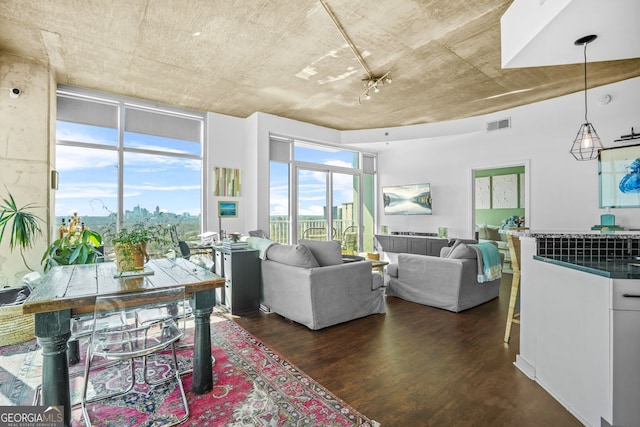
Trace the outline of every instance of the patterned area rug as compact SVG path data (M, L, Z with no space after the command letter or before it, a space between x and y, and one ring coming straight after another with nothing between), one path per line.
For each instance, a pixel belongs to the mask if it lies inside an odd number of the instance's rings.
M183 425L194 426L380 426L376 422L368 419L335 396L235 323L215 313L212 317L212 353L216 360L213 370L215 388L203 396L191 393L191 374L183 375L183 381L191 416ZM92 423L97 426L153 426L181 416L185 413L180 405L180 393L175 381L152 387L139 380L142 373L141 364L137 364L135 390L124 396L89 405ZM0 406L31 404L41 375L41 352L33 340L26 343L0 348ZM118 389L130 379L130 371L124 366L96 371L91 377L89 394ZM79 401L83 383L81 372L84 366L84 360L70 368L73 401ZM169 356L150 359L149 373L160 375L168 369ZM192 348L187 347L178 351L180 370L188 368L191 363ZM80 406L72 409L72 422L74 426L84 426ZM191 342L191 332L182 344ZM162 413L161 417L153 416L155 412Z

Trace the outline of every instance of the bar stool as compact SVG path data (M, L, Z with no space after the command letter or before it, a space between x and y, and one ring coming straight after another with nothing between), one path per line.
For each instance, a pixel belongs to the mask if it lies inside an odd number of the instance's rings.
M153 386L175 380L180 391L184 412L181 418L169 415L172 421L167 425L171 426L179 424L189 417L189 410L176 358L175 343L184 335L173 317L167 317L141 325L137 320L137 311L143 308L150 308L170 302L179 305L184 304L184 287L175 287L163 289L96 297L93 328L85 362L84 379L81 404L84 419L87 426L92 426L88 404L128 393L135 385L135 368L134 359L141 358L170 349L171 353L170 370L161 378L151 381L144 372L144 381ZM91 379L92 366L95 358L103 358L108 360L129 361L131 381L125 389L104 395L87 398L89 385L95 383ZM110 325L104 326L95 320L105 315L123 316L126 321L124 325ZM112 369L103 365L100 369Z
M520 269L520 238L510 233L507 235L507 239L510 253L512 268L512 283L507 318L504 339L504 343L509 343L512 325L513 324L520 324L520 313L515 313L515 309L520 285L520 278L521 274ZM520 228L516 230L525 230L528 228Z

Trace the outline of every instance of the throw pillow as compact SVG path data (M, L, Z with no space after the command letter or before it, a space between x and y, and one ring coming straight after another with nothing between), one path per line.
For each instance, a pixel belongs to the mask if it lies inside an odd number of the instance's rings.
M256 229L258 230L252 230L248 232L250 237L267 238L268 240L269 236L261 229Z
M478 239L482 239L484 240L488 239L487 235L488 235L487 229L487 225L485 224L477 224L476 226L476 230L478 233Z
M501 236L499 232L500 228L501 227L487 225L486 229L487 233L487 240L492 240L497 241L501 240Z
M469 246L465 243L460 243L454 248L449 252L448 258L453 259L477 259L477 253L475 249Z
M284 245L274 244L269 247L266 252L266 259L267 259L289 265L306 268L319 267L319 264L311 252L310 249L303 245Z
M298 240L298 243L307 247L308 247L320 266L326 266L342 264L343 263L341 249L341 243L338 241L326 241L304 240Z

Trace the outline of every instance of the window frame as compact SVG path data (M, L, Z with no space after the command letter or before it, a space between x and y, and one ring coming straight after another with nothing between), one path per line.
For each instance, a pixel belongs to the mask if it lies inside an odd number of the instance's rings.
M55 149L59 146L77 147L91 149L110 151L117 153L117 216L116 225L118 229L122 227L125 219L124 198L125 153L135 153L184 159L196 160L200 161L200 190L199 194L200 214L200 232L202 232L205 215L204 209L205 175L205 163L207 147L206 139L207 131L206 113L127 97L58 84L56 96L87 102L93 102L116 107L118 140L116 145L111 145L68 140L56 138ZM200 142L190 141L200 145L200 154L183 153L153 149L130 147L125 146L125 132L143 134L138 132L125 131L125 122L127 109L197 121L200 128ZM92 126L99 126L93 123L79 121L74 123L81 123ZM144 135L159 137L163 136L144 133ZM59 120L56 113L56 124ZM59 119L65 122L70 121Z
M358 177L358 213L357 217L359 233L358 234L358 248L363 248L364 226L364 211L365 199L363 195L364 187L364 176L369 174L374 176L374 183L377 176L376 166L377 162L377 154L344 147L274 134L269 134L270 148L269 169L272 162L289 164L289 244L298 241L298 205L299 201L298 186L298 174L301 169L327 173L327 202L330 206L333 201L333 173L356 176ZM295 159L295 147L296 143L309 147L317 146L322 151L322 147L344 151L350 151L358 155L358 167L348 167L302 161ZM373 223L374 233L376 225L375 220L377 216L374 211L377 209L375 185L373 191L374 208ZM326 224L333 224L333 216L332 209L327 209ZM288 155L281 144L289 144ZM273 149L273 143L279 145L276 153ZM269 207L271 206L271 191L269 191ZM269 224L271 224L271 209L269 208ZM268 186L271 190L271 180ZM340 236L330 236L331 239Z

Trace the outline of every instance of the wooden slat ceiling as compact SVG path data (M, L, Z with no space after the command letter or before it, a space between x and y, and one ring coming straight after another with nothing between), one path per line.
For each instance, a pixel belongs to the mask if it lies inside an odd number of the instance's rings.
M212 0L63 0L47 1L3 0L0 4L0 52L36 60L51 65L58 83L140 98L193 109L243 117L259 111L342 130L376 128L444 121L494 112L583 90L583 64L513 69L501 69L500 18L512 2L508 0L397 0L381 2L346 0L326 0L329 6L375 75L390 71L393 82L360 106L358 100L366 74L318 0L254 0L247 2ZM640 76L640 58L589 63L589 87L593 87Z

